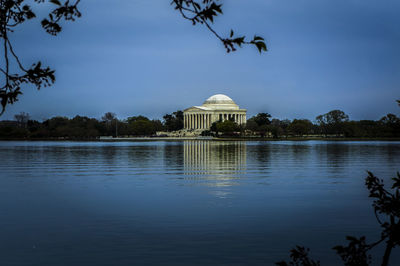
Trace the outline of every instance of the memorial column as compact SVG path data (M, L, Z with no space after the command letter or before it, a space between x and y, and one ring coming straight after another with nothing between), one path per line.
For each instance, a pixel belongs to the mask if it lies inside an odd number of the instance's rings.
M184 129L187 129L187 115L185 115L184 118Z

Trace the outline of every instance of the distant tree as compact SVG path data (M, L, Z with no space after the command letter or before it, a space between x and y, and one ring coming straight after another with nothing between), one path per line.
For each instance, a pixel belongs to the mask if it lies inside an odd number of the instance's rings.
M161 131L164 130L164 127L161 121L157 119L153 119L155 120L152 120L153 125L156 131L157 133L157 131Z
M289 126L288 129L292 134L299 136L310 134L313 127L313 125L311 121L307 119L294 119Z
M154 135L157 131L161 131L163 128L161 121L157 120L151 120L148 118L144 116L138 115L140 116L135 116L127 118L128 126L128 133L129 135L142 136L149 136Z
M97 128L96 128L98 121L95 119L84 116L80 116L78 115L69 121L69 124L67 128L68 136L72 138L94 138L100 135L100 134Z
M393 114L387 114L387 115L379 120L380 125L381 124L380 128L383 132L385 136L390 137L400 137L400 118Z
M1 126L0 129L0 138L5 139L25 139L29 137L29 131L25 128L9 126Z
M382 118L378 121L368 120L352 121L348 121L343 123L343 131L346 137L357 137L380 138L384 137L387 138L396 138L400 137L400 118L392 114L389 114Z
M150 120L138 120L130 123L129 124L129 133L133 135L140 136L146 136L151 135L156 133L156 130L153 124Z
M183 112L179 110L175 112L174 112L171 114L167 114L163 116L165 129L168 131L176 131L182 129L183 129L184 124L183 123Z
M390 113L388 114L384 117L381 118L380 121L381 122L385 124L394 125L400 123L400 118L399 118L395 115Z
M349 119L348 115L343 112L344 111L338 110L333 110L325 114L328 124L336 124L344 122L349 120Z
M211 124L210 131L213 132L217 133L218 135L218 132L217 123L220 122L219 120L218 122L214 122Z
M66 117L57 116L43 122L44 126L48 128L48 130L52 131L59 127L68 125L69 121L70 120Z
M27 124L30 118L29 114L24 112L22 112L14 116L15 120L17 121L21 128L22 127L27 128Z
M320 133L325 135L325 136L329 133L328 126L326 119L327 118L323 115L320 115L316 117L316 122L319 127L320 131Z
M259 113L255 116L254 116L247 120L246 125L246 129L251 131L256 132L262 136L263 137L274 128L270 126L271 122L270 120L271 116L270 114L266 113Z
M117 118L115 113L111 112L107 112L101 117L102 121L105 125L106 130L105 134L109 136L117 136L118 134L118 127L119 123L118 118Z
M349 120L349 118L347 114L340 110L333 110L325 114L317 116L316 119L317 123L321 129L321 133L325 134L334 134L338 135L342 133L344 133L344 122L350 121Z
M289 119L284 119L280 121L280 128L282 129L283 133L283 135L286 135L287 137L288 133L288 128L291 122Z
M102 121L108 124L111 124L116 118L116 114L111 112L108 112L104 114L101 119L102 119Z
M259 127L257 123L255 121L253 116L252 118L248 119L246 123L246 129L254 132L258 131L258 127Z
M376 121L370 120L362 120L360 121L349 121L344 123L344 130L343 130L345 137L378 137L382 137L382 127L379 127L378 123Z
M291 123L291 121L287 119L281 120L274 118L276 119L272 119L270 125L268 126L269 130L274 138L278 138L282 136L287 136L288 134L288 130L289 126Z
M270 125L264 125L266 124L259 126L258 129L258 133L259 133L261 137L266 137L264 136L268 135L271 130L271 129Z
M235 132L241 131L240 130L240 126L239 128L238 124L233 121L229 120L226 120L222 122L217 122L216 125L217 132L221 132L221 133L230 135L231 134Z
M267 113L258 113L254 118L254 120L257 124L259 126L268 125L272 122L270 121L271 115Z
M144 116L140 115L138 116L128 117L127 120L128 123L132 123L133 122L142 120L145 121L150 121L149 118L148 118Z
M184 115L183 111L179 110L173 113L174 117L175 115L177 126L180 130L181 129L184 127Z
M28 120L27 125L28 130L31 132L37 131L38 130L42 127L40 122L36 120Z
M272 123L269 127L269 131L270 131L274 139L275 138L279 138L283 133L283 131L281 127L276 125L272 125Z

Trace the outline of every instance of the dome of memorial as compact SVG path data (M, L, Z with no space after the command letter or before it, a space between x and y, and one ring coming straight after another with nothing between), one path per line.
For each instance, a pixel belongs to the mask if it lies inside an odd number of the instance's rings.
M223 94L217 94L210 97L205 101L203 105L218 104L232 104L236 105L236 103L229 97Z
M205 101L201 107L202 107L215 110L238 110L239 106L229 97L223 94L217 94L210 97Z

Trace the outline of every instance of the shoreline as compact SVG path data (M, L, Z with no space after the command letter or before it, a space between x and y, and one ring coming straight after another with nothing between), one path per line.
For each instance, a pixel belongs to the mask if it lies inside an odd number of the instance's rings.
M275 141L341 141L400 141L400 138L350 138L336 137L338 138L330 137L326 138L322 137L301 137L279 138L272 138L250 137L118 137L116 138L103 138L105 139L97 138L41 138L28 138L24 139L18 138L0 138L0 141L55 141L53 142L62 141L76 141L99 142L112 142L135 141L141 141L145 142L150 141L188 141L192 140L201 141Z

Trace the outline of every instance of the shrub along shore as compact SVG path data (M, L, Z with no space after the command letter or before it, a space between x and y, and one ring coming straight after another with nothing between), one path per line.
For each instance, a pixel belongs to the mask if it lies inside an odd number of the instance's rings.
M228 120L213 123L210 129L202 132L200 138L229 140L227 139L260 140L400 140L400 118L393 114L388 114L378 120L361 120L357 121L351 120L343 111L334 110L325 114L317 116L314 122L307 119L280 120L272 117L267 113L260 113L248 119L246 125L239 125L232 121ZM29 114L21 113L15 116L15 120L10 121L0 121L0 139L5 140L133 140L183 139L193 139L193 137L175 138L162 138L156 135L156 132L165 131L170 132L183 130L183 111L178 111L171 114L166 114L162 120L154 119L152 120L144 116L133 116L123 120L118 119L113 113L107 113L100 119L91 118L78 115L72 118L58 116L40 122L29 118Z

